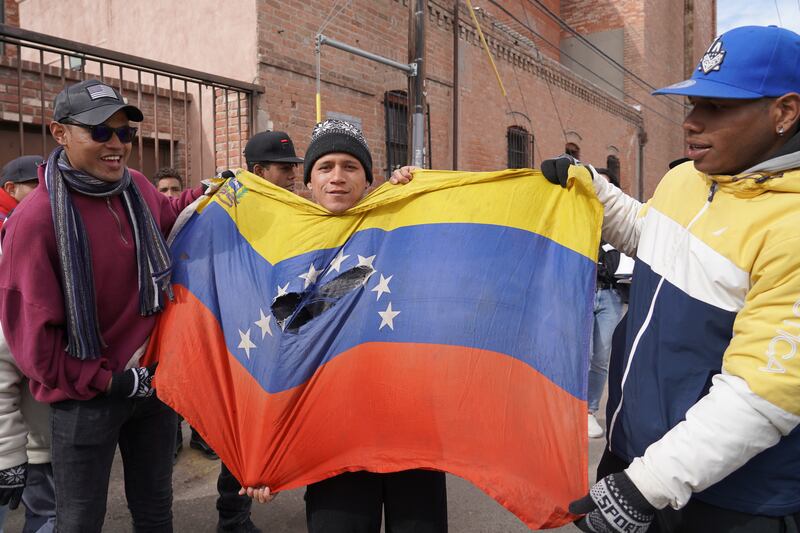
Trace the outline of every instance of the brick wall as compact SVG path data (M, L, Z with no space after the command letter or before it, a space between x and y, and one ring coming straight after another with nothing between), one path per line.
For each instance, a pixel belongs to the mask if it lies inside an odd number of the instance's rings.
M249 105L247 95L236 91L214 88L215 108L214 126L215 132L215 161L217 168L226 168L245 167L245 162L243 156L243 150L247 140L250 136L249 118Z
M509 15L487 1L475 0L479 18L507 92L503 98L464 3L461 7L459 28L460 112L458 119L459 168L470 170L504 169L507 163L506 131L509 126L520 126L535 135L534 165L538 166L542 159L561 153L567 140L579 141L584 159L603 167L609 154L620 158L623 185L634 193L639 139L648 138L644 151L646 191L652 191L667 162L682 154L681 106L652 102L649 91L627 81L626 92L655 110L635 110L633 100L619 101L553 62L558 52L531 35L535 48L513 36L528 31L517 22L523 21L556 45L561 33L555 22L527 3L504 3ZM260 82L267 90L258 103L273 129L287 130L302 153L315 120L315 79L314 36L331 6L331 1L260 0L258 4ZM387 90L406 89L406 76L389 68L329 47L322 47L322 88L323 112L333 111L359 118L375 158L375 172L382 174L385 166L383 95ZM435 168L453 168L453 3L436 0L428 0L426 90L431 112L431 160ZM682 30L660 50L644 37L646 13L641 0L617 1L547 2L548 7L585 32L625 27L626 63L640 70L642 77L664 85L679 79L666 65L656 76L649 66L653 55L683 54ZM323 31L330 37L401 62L407 62L408 2L399 0L356 0ZM682 22L683 0L663 2L668 8L648 16L672 16L674 11Z

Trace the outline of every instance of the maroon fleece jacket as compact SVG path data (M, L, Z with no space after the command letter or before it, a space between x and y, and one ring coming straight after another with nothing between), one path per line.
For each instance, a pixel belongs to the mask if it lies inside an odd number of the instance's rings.
M66 353L67 331L60 265L48 192L44 184L44 167L39 167L39 185L15 211L5 224L1 233L2 255L0 262L0 322L11 352L23 373L29 378L31 391L36 400L49 403L67 399L86 400L105 392L113 373L122 371L135 352L146 340L154 327L156 316L143 317L139 313L138 267L132 228L120 196L105 198L94 198L71 191L72 203L80 214L87 233L91 253L98 318L102 337L107 345L98 359L80 360ZM186 191L176 200L162 195L140 172L129 170L162 233L168 234L179 212L203 193L200 187Z

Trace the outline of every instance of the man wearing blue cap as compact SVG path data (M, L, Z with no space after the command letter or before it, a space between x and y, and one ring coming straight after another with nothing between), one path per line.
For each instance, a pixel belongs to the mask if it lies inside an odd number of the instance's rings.
M798 530L800 523L800 374L800 133L800 35L781 28L748 26L734 29L715 39L690 79L654 92L687 96L692 107L683 124L689 160L669 170L648 202L641 204L593 173L597 196L604 205L603 238L636 260L628 314L618 328L611 360L607 420L608 446L598 469L598 481L587 496L571 504L570 511L585 516L576 523L583 531L727 531L767 533ZM563 158L543 162L542 169L548 180L566 185L566 170L576 161Z

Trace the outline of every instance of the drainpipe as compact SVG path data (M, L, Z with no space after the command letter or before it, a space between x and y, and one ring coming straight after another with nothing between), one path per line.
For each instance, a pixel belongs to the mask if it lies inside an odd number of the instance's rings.
M458 167L459 124L459 100L460 92L459 69L459 55L460 50L459 35L459 10L460 0L455 0L453 11L453 100L452 107L453 111L452 126L452 169L457 171Z

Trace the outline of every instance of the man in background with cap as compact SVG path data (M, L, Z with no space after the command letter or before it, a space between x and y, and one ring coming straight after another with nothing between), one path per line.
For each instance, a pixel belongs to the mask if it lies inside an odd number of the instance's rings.
M178 200L162 196L144 176L126 166L137 129L128 123L144 120L140 109L127 104L115 89L94 79L66 87L56 96L50 131L58 145L38 172L42 187L37 187L9 218L1 233L3 255L0 261L0 320L12 354L29 381L35 399L51 404L52 460L56 491L57 529L63 533L100 533L104 519L110 470L118 444L123 461L126 493L135 531L172 532L172 462L177 416L154 395L150 384L154 369L139 367L139 359L169 290L170 255L163 236L170 230L180 210L201 195L199 188L184 192Z
M244 154L248 171L257 175L277 186L293 191L294 185L295 171L297 164L302 163L303 159L296 156L293 143L289 136L285 132L277 131L268 131L255 134L248 141L244 150Z
M0 186L2 190L0 194L0 221L5 220L13 209L31 192L38 186L38 168L43 162L43 157L34 155L29 155L16 158L5 165L0 173Z
M570 512L587 515L576 523L583 531L651 531L768 533L799 530L800 514L800 320L800 34L776 27L746 26L727 31L713 42L690 79L654 92L687 96L692 107L684 122L689 161L670 169L647 204L641 204L593 173L595 192L605 207L602 238L636 260L628 312L618 329L611 357L607 417L608 447L598 467L598 480L588 495L570 505ZM564 185L571 160L562 158L543 162L542 171L549 180Z
M265 131L253 135L247 142L243 151L248 171L279 187L294 192L294 181L297 164L303 162L303 158L297 157L292 140L284 131ZM245 495L239 494L240 484L223 462L220 464L220 472L217 483L218 497L216 504L219 515L217 529L218 533L260 533L260 529L252 522L251 515L252 500Z
M364 471L343 473L308 486L305 497L308 531L312 533L380 533L383 514L386 518L385 530L397 533L443 533L447 531L446 483L444 472L428 470L409 470L382 474ZM334 214L341 214L360 202L368 186L372 184L372 159L365 139L357 127L345 121L328 119L315 127L304 161L304 182L311 192L312 200ZM272 497L267 487L246 487L241 491L261 502L271 501ZM411 176L394 178L393 183L407 183Z

